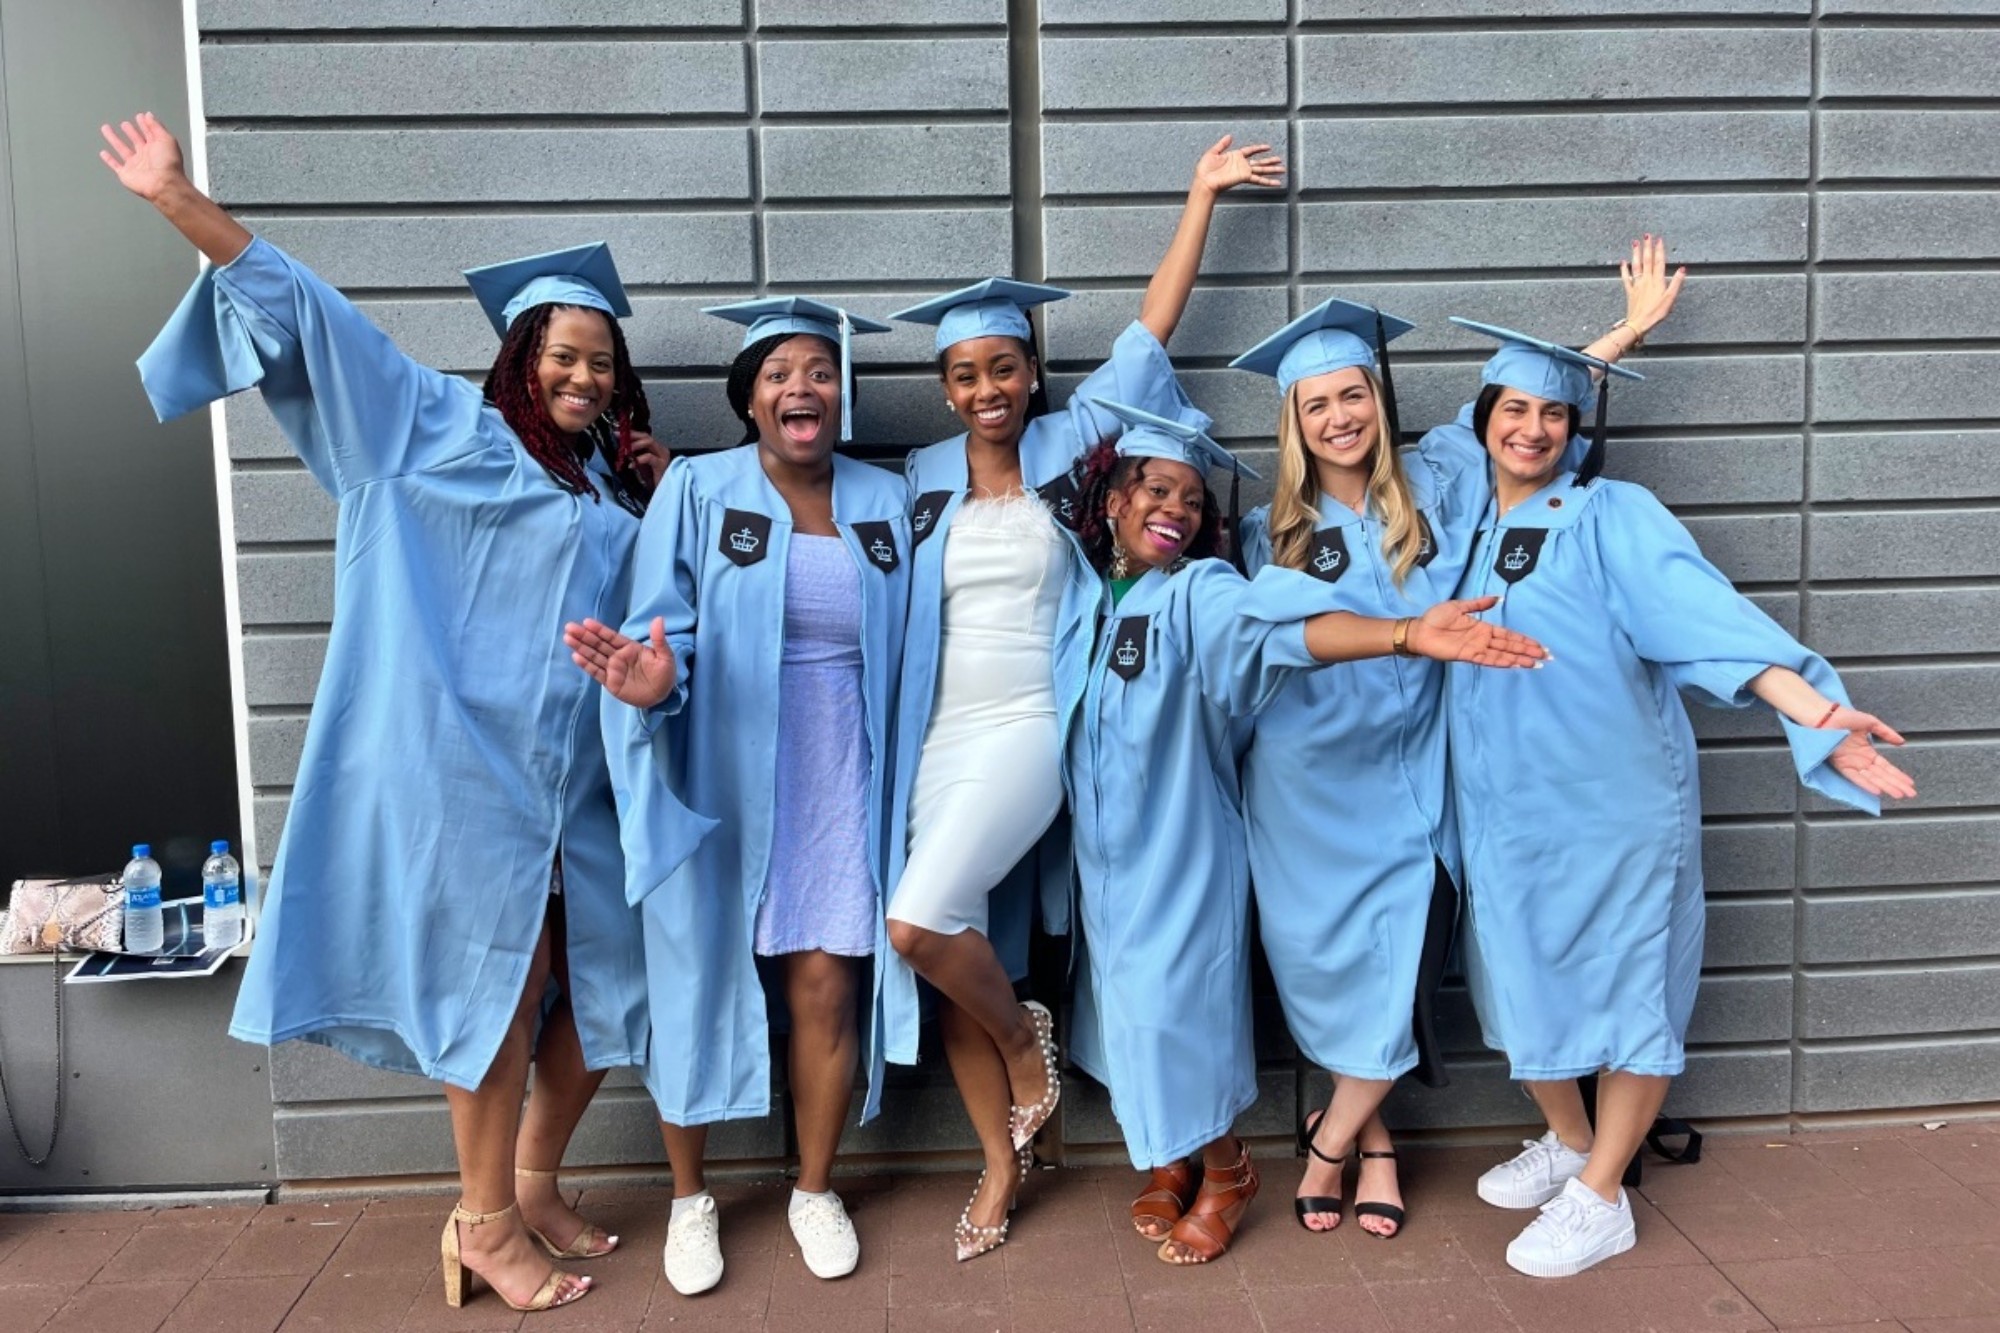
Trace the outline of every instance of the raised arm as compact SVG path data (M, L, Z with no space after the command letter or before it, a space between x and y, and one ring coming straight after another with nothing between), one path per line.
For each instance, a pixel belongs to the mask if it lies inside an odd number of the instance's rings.
M1284 159L1269 155L1269 145L1257 144L1231 150L1232 135L1225 135L1198 159L1189 194L1172 240L1144 295L1139 320L1163 346L1169 341L1181 317L1199 271L1216 199L1229 189L1246 182L1274 189L1284 185Z
M1620 274L1626 297L1626 313L1601 337L1581 350L1586 354L1607 362L1616 362L1642 345L1646 336L1670 314L1688 274L1683 264L1668 277L1665 238L1648 234L1633 242L1630 259L1620 263Z
M99 127L110 148L99 155L126 189L150 203L205 256L218 267L233 261L253 242L251 233L193 184L186 174L180 146L170 132L148 111L121 122L117 132L108 124Z

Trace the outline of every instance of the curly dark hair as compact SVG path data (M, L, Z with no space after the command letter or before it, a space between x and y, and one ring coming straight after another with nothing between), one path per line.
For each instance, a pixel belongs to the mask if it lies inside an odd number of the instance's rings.
M1068 476L1078 496L1073 527L1092 566L1102 574L1108 571L1112 560L1114 543L1112 527L1106 511L1110 493L1132 489L1144 478L1149 458L1120 456L1113 441L1102 441L1078 458ZM1183 560L1228 557L1231 544L1215 494L1206 485L1205 477L1202 511L1196 534L1183 555Z
M840 348L828 340L811 334L779 333L757 340L745 346L732 362L726 380L725 391L733 413L745 423L746 433L739 443L754 443L759 435L750 409L756 380L764 362L777 347L795 337L811 336L828 345L837 362ZM860 394L860 377L855 374L851 392L851 404L858 406ZM849 392L847 386L843 386L843 392Z
M509 327L484 384L484 399L495 406L524 448L566 491L601 498L584 465L592 449L602 452L614 473L609 485L614 501L634 515L643 514L654 490L645 475L633 463L630 444L635 433L650 433L650 409L642 383L633 367L619 321L605 314L613 343L614 371L612 399L607 411L582 434L582 448L555 424L544 405L536 370L549 324L555 310L583 308L546 302L520 314Z
M1043 363L1034 333L1031 316L1031 333L1029 339L1014 338L1024 356L1034 367L1034 382L1036 386L1030 395L1023 419L1024 424L1046 414L1049 410L1048 392L1044 378ZM948 367L947 357L949 352L948 348L937 355L936 364L941 382L945 379Z

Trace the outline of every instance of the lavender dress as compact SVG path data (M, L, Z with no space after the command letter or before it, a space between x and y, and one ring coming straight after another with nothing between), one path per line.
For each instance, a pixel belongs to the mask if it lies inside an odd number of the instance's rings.
M786 577L773 838L764 892L755 919L754 951L762 957L817 949L844 956L870 956L878 930L879 907L867 857L867 801L870 761L862 683L860 572L840 538L795 533L790 540Z

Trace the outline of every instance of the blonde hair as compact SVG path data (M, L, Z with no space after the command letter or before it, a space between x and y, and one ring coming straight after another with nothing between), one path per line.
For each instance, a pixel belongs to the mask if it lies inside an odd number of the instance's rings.
M1278 468L1267 524L1273 564L1304 571L1319 521L1319 485L1299 421L1297 384L1286 392L1277 431ZM1381 382L1372 369L1361 367L1379 409L1366 493L1368 503L1383 523L1382 549L1390 564L1392 577L1399 589L1422 553L1424 535L1396 442L1389 439Z

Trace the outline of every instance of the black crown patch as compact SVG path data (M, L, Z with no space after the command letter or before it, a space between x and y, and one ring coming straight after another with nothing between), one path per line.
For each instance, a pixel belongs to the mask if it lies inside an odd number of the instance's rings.
M1074 529L1079 518L1079 498L1074 479L1070 474L1066 473L1036 488L1037 494L1049 508L1056 521L1064 527Z
M1495 557L1494 571L1509 585L1518 583L1534 571L1548 533L1546 528L1516 528L1503 531Z
M886 574L894 571L899 563L899 555L896 547L894 530L889 522L884 521L855 522L852 526L856 537L869 561Z
M1427 567L1435 558L1438 552L1438 548L1431 525L1427 517L1421 510L1416 513L1416 521L1420 539L1416 567Z
M1110 650L1111 669L1127 682L1134 680L1144 670L1146 663L1150 616L1125 617L1116 622Z
M1337 526L1317 530L1306 556L1306 572L1316 578L1329 583L1337 582L1346 572L1351 560L1342 529Z
M951 491L931 491L919 495L914 502L910 519L914 545L919 545L936 530L952 495Z
M737 565L746 568L763 560L768 552L771 522L768 516L734 508L725 510L718 543L720 553Z

